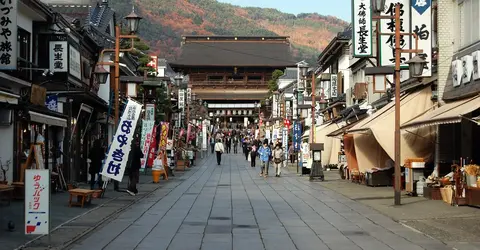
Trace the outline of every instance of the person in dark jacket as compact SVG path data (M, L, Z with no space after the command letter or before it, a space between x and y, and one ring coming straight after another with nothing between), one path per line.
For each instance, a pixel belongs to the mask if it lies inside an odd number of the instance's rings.
M89 175L90 173L90 186L91 190L94 190L95 183L95 179L98 175L98 180L99 190L100 188L101 190L102 186L101 176L99 176L99 173L102 166L102 162L105 157L105 152L100 139L96 139L93 144L92 148L90 150L88 157L90 160Z
M139 170L141 167L141 160L144 156L144 155L140 147L140 145L139 138L136 138L132 144L130 155L131 163L129 177L129 185L127 191L129 194L133 196L137 194L138 192L136 185L139 181Z

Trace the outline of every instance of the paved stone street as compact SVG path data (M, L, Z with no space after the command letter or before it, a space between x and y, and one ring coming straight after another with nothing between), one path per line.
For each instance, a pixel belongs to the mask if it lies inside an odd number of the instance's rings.
M270 177L266 179L258 175L259 167L252 169L241 155L224 154L221 167L214 164L214 157L210 155L203 165L194 167L183 175L181 184L169 183L127 209L116 218L67 248L76 250L87 249L121 249L156 250L167 249L171 250L214 249L252 250L269 249L275 250L304 249L320 250L325 249L341 250L370 249L380 250L385 249L450 249L441 242L401 225L367 206L328 189L303 177L298 177L293 173L286 173L280 178L272 177L274 170L270 167Z

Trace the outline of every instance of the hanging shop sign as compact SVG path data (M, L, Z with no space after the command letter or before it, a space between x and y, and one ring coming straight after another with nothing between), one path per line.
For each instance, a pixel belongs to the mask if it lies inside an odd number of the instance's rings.
M101 173L104 176L120 182L122 181L131 147L133 137L142 108L142 105L130 99L129 99L120 120L119 125L110 146L106 160Z
M203 120L202 123L202 150L207 150L207 129L208 125L207 120Z
M53 72L67 72L67 67L68 63L67 52L68 42L66 41L51 41L49 44L49 54L50 58L49 70Z
M301 148L301 141L302 131L301 124L299 121L295 121L294 124L293 139L294 149L295 151L299 151Z
M333 98L337 97L338 95L338 84L337 80L338 78L337 74L331 74L330 83L330 97Z
M155 119L155 104L146 104L145 109L145 120L150 121L154 121Z
M352 13L353 35L353 51L354 57L367 57L372 55L372 21L371 0L352 0Z
M285 160L289 160L288 159L289 154L287 153L288 151L288 130L285 126L282 131L282 144L284 155Z
M48 169L26 169L25 174L25 234L34 235L44 235L49 234L49 230L50 222L49 218L50 190L50 173Z
M381 15L386 16L395 16L395 5L400 2L400 28L402 33L410 33L410 0L385 0L385 8ZM395 35L381 35L380 38L380 66L391 66L395 64ZM395 33L395 19L380 19L380 33ZM411 49L411 40L410 36L405 36L401 35L400 46L403 49ZM408 53L402 53L400 59L401 66L405 67L408 66L404 63L411 57Z
M418 39L418 49L422 49L424 51L422 53L426 56L425 59L427 63L424 68L422 76L424 77L428 77L432 76L432 35L431 37L432 29L432 13L431 9L432 5L432 0L411 0L411 30L417 35Z
M9 1L0 1L0 25L1 29L0 36L0 70L17 70L17 13L18 9L17 0Z
M161 130L160 135L159 148L162 150L166 150L167 148L168 139L169 123L167 122L161 122Z
M462 61L459 59L455 59L457 60L453 60L451 65L452 75L452 82L454 87L460 86L461 84L463 72Z
M178 92L178 108L180 109L184 109L185 107L185 90L183 89L179 89Z
M69 74L81 80L82 79L81 68L81 57L79 51L71 45L69 47L69 63L68 61L69 68Z

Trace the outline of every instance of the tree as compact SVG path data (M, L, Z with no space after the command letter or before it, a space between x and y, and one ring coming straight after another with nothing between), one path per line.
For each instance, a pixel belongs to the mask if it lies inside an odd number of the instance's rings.
M271 96L273 92L278 90L278 79L285 73L281 70L277 69L272 73L272 77L271 80L268 81L268 84L269 96Z

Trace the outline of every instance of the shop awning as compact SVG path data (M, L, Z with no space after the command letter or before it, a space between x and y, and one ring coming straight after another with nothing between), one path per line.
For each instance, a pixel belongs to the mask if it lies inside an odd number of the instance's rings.
M475 96L475 97L463 100L448 103L438 108L431 110L429 110L420 116L402 125L400 129L417 128L438 125L443 124L460 123L462 119L462 116L466 115L480 108L480 95Z
M338 137L342 136L351 128L363 120L359 120L349 124L348 124L339 128L336 130L326 135L328 137Z
M30 119L31 121L36 122L43 124L51 125L52 126L67 127L67 120L65 119L49 115L43 114L37 112L31 111L29 111Z

